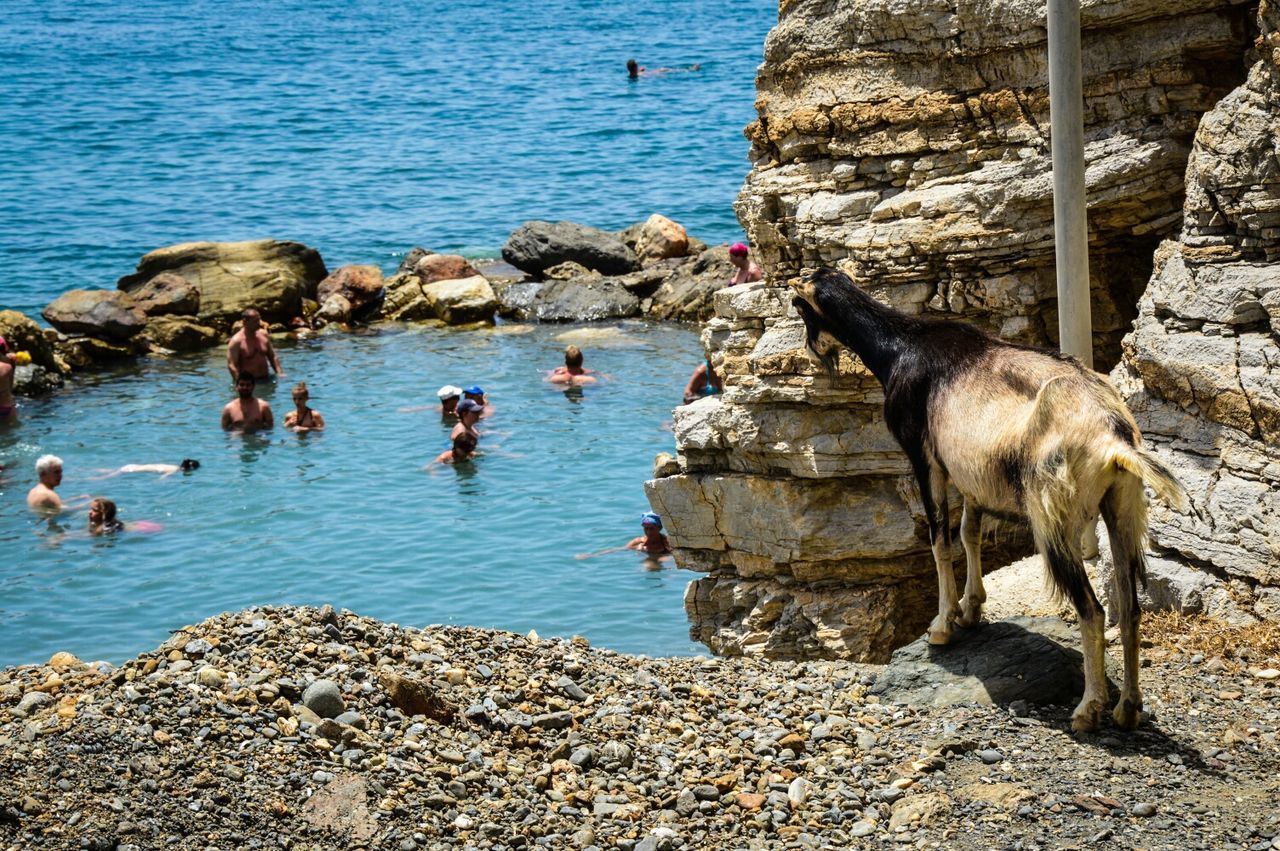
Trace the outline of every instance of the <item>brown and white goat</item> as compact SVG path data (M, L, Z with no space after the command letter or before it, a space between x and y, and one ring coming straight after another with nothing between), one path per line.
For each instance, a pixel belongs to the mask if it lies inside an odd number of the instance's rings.
M1129 730L1138 724L1142 702L1139 685L1137 581L1145 582L1146 482L1162 499L1183 510L1187 493L1166 467L1143 446L1137 426L1116 390L1104 377L1059 353L1004 342L968 324L905 315L875 300L835 269L819 269L792 285L799 295L792 301L806 325L808 351L833 373L840 343L852 350L884 386L886 423L908 457L921 491L939 581L939 610L927 633L931 644L948 643L953 625L976 625L986 597L982 582L979 533L981 514L1027 519L1056 591L1071 600L1079 616L1085 675L1085 694L1071 716L1074 730L1096 730L1107 707L1103 612L1083 565L1081 535L1102 514L1113 552L1124 660L1124 682L1114 714L1115 725ZM954 484L964 500L960 536L968 564L964 595L957 600L947 494L948 483Z

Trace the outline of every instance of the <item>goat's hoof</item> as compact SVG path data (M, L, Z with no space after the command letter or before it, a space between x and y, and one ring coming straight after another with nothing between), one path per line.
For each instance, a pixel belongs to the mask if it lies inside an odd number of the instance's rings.
M1122 698L1113 710L1113 719L1116 727L1125 730L1133 730L1140 724L1142 712L1142 704L1141 697L1136 700L1128 698Z
M962 603L960 614L956 618L956 625L967 628L975 626L981 622L981 603L971 607Z
M1102 719L1106 712L1105 704L1100 701L1095 700L1079 705L1072 714L1072 728L1075 733L1094 732L1099 728Z

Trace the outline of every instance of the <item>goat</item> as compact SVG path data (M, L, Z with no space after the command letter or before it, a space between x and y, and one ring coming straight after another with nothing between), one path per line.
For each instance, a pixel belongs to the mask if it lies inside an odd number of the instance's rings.
M835 269L819 269L795 281L793 304L804 322L809 355L833 375L841 343L857 355L883 386L885 422L907 456L920 489L938 575L939 609L926 634L931 644L947 644L954 625L975 626L986 598L982 582L979 531L982 514L1027 519L1057 595L1069 598L1079 616L1084 665L1085 694L1071 716L1074 731L1096 730L1107 707L1103 612L1083 565L1081 537L1101 513L1111 541L1124 661L1124 683L1112 717L1119 728L1132 729L1138 725L1143 704L1138 684L1138 630L1140 619L1136 582L1145 583L1146 483L1168 504L1185 511L1187 492L1170 471L1142 443L1138 427L1117 391L1105 378L1067 355L1003 341L969 324L905 315L875 300ZM964 498L960 532L967 568L964 595L957 601L947 491L950 482Z

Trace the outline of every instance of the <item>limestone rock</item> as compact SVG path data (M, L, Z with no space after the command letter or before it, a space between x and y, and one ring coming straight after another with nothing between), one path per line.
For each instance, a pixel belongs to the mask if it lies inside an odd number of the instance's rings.
M146 316L128 294L113 290L77 290L67 291L43 310L41 315L56 328L65 333L81 333L120 342L127 340L140 332L146 325Z
M65 383L62 372L52 371L38 364L33 363L17 366L14 371L13 378L13 391L16 395L27 396L37 396L45 394L62 387Z
M322 307L332 295L340 295L348 302L350 315L359 318L365 315L378 305L382 297L384 285L383 277L380 267L373 265L349 265L338 268L317 285L315 297Z
M459 255L439 254L428 253L424 256L414 265L413 270L423 285L442 280L454 280L470 278L480 274L464 257Z
M353 311L350 301L339 292L333 292L322 302L316 314L317 317L327 323L345 323L351 320Z
M682 257L687 254L689 246L688 234L683 226L655 212L643 224L637 237L634 251L641 264L647 265L653 262L669 258Z
M301 313L301 299L314 296L317 284L328 275L318 252L300 243L271 240L231 243L195 242L164 247L146 254L139 262L136 273L120 278L118 288L127 292L133 292L163 272L172 272L191 282L200 293L199 322L221 330L227 330L246 308L257 308L267 322L286 322Z
M683 264L675 268L652 295L652 305L647 313L651 318L688 321L704 321L713 314L713 300L716 292L725 287L732 278L735 270L729 262L727 247L719 246L703 251L693 262Z
M385 280L385 294L381 309L382 317L389 320L409 321L434 318L434 313L422 290L420 278L414 272L401 272Z
M166 315L157 315L148 318L145 329L141 337L150 346L176 352L196 351L220 344L223 340L222 335L215 329L198 323L190 318Z
M44 331L36 321L17 311L11 310L0 310L0 336L5 338L10 352L26 351L30 354L33 364L55 373L64 372L55 357L54 348Z
M1075 705L1083 689L1083 670L1076 627L1055 618L1018 618L956 630L949 645L931 646L924 637L896 650L869 692L893 703L942 706L960 703L1008 703L1019 700L1037 704Z
M378 824L368 807L367 800L369 794L365 781L361 777L347 774L337 777L311 795L302 806L301 813L303 818L317 829L331 831L339 835L349 836L354 843L363 844L377 834Z
M136 303L148 316L169 315L194 315L199 312L200 300L200 292L191 282L177 274L169 273L160 273L130 293Z
M577 262L589 269L606 274L623 274L637 268L637 261L634 253L615 234L571 222L529 221L513 232L501 252L505 261L531 275L539 275L549 267L567 261Z
M461 279L439 280L422 285L423 295L433 313L448 324L453 325L477 322L491 322L498 306L497 299L487 279L479 275Z

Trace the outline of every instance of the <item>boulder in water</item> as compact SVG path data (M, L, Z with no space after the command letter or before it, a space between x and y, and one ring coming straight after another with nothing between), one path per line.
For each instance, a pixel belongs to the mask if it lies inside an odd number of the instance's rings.
M642 265L648 265L654 262L670 258L683 257L688 253L689 241L687 232L683 226L655 212L641 225L634 250Z
M640 300L614 279L585 279L579 278L566 281L553 281L542 284L533 294L519 293L523 305L518 307L509 302L508 307L510 313L518 318L545 321L594 321L638 316L641 311Z
M448 324L455 325L476 322L491 322L498 307L497 299L487 279L479 275L461 279L436 281L422 286L422 292L433 313Z
M5 338L10 352L27 351L31 357L33 364L58 374L65 372L64 366L57 361L53 347L44 330L36 321L18 311L10 310L0 310L0 335Z
M334 292L324 299L316 314L316 318L320 319L327 323L346 323L352 318L352 307L350 302L341 292Z
M382 318L390 320L407 321L430 319L436 317L422 290L422 284L416 273L409 271L397 273L385 281L385 293L381 309Z
M162 315L150 317L139 339L153 347L175 352L185 352L201 350L219 344L222 340L221 334L215 329L199 323L190 317Z
M527 273L537 276L552 266L568 261L576 262L587 268L609 275L623 274L639 267L635 254L616 234L570 222L529 221L513 232L501 252L505 261Z
M316 300L321 304L320 315L329 321L346 321L353 316L358 317L366 314L380 303L384 293L384 282L381 269L373 265L350 265L339 268L319 283L316 290ZM324 305L333 295L341 295L347 303L347 318L338 319L326 315Z
M115 290L84 290L76 289L65 293L45 308L42 313L45 319L61 332L72 334L80 333L117 341L125 341L142 331L146 323L146 316L129 294Z
M713 297L716 291L724 288L732 278L735 270L729 261L727 247L719 246L703 251L695 260L679 265L652 294L652 302L646 315L656 319L690 321L704 321L714 314Z
M171 272L189 281L200 292L200 303L197 315L201 323L226 331L246 308L257 308L265 321L285 323L301 313L301 299L314 295L317 284L328 275L319 252L300 243L273 240L224 243L197 242L168 246L148 253L139 262L136 273L119 279L118 288L131 294L162 273Z
M198 313L200 304L200 292L190 281L174 273L164 272L156 276L131 293L135 302L148 316L169 315L185 315L192 316Z
M412 269L423 285L443 280L459 280L473 277L479 274L475 268L464 258L458 255L428 253L419 260Z

